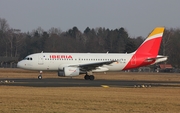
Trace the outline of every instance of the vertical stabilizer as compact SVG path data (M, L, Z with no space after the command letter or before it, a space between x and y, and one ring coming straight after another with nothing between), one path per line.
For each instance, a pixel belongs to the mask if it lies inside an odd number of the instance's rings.
M136 55L141 54L145 54L155 56L159 55L158 54L161 42L164 30L164 27L158 27L156 28L151 32L147 38L140 46L136 51L135 53Z
M152 64L156 61L156 58L158 54L162 38L164 30L164 27L158 27L156 28L151 32L147 38L139 47L132 55L131 59L130 60L127 64L123 70L125 70L135 68Z

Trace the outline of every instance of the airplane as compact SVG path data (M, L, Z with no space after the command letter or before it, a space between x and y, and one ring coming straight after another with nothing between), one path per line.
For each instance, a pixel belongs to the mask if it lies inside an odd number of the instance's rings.
M162 55L158 55L159 50L162 38L164 31L165 27L156 27L139 47L135 52L129 53L76 53L44 53L44 52L32 54L27 56L22 60L18 62L17 67L24 69L31 70L36 70L40 71L40 73L38 77L38 79L42 79L42 71L49 70L58 72L58 76L67 77L72 77L77 76L81 74L85 74L84 79L87 80L94 80L95 78L93 74L95 72L119 71L123 70L127 70L144 66L150 65L167 60L167 57Z

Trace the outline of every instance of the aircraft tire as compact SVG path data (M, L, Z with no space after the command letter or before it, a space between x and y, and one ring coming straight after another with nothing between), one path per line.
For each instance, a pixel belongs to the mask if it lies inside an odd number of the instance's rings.
M94 75L90 75L89 78L90 80L94 80L95 76L94 78Z
M85 80L89 80L90 78L90 76L89 75L85 75L84 78Z
M42 79L42 75L39 75L38 78L40 81Z

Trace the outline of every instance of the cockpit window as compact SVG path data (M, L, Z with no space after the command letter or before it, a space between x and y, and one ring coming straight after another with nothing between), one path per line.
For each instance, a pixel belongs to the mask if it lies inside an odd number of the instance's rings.
M31 57L28 57L24 58L24 60L32 60L32 58Z

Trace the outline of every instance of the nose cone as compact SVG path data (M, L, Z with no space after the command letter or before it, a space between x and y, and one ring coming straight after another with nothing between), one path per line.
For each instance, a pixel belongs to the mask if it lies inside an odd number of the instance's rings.
M18 69L19 68L23 68L23 64L22 61L19 61L17 64Z

